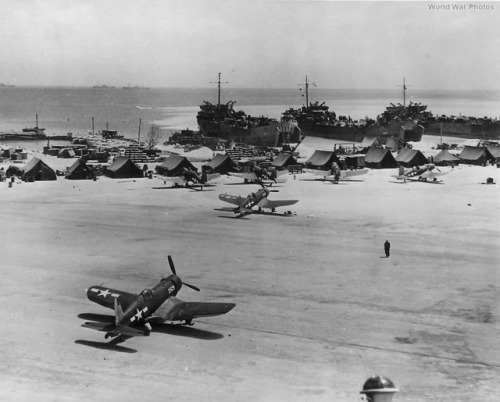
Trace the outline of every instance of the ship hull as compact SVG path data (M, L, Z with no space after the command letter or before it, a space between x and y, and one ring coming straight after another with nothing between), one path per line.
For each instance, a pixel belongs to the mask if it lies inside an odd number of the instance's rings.
M274 147L281 146L287 142L295 143L300 141L299 132L295 132L290 135L289 141L284 136L279 134L278 129L280 122L271 122L268 124L247 128L230 125L218 124L215 122L210 122L198 120L200 132L209 137L217 137L222 139L244 144L258 146L265 146Z
M354 125L335 125L319 124L311 122L299 122L298 125L303 135L307 136L329 138L349 142L362 142L366 136L372 136L379 137L383 140L389 137L396 137L405 142L411 141L416 142L420 141L424 132L423 128L412 121L406 121L402 122L393 122L387 125L358 126Z
M500 122L492 123L483 125L479 124L473 124L446 122L430 122L424 124L426 135L445 136L472 139L483 139L500 140Z
M45 134L34 134L8 133L0 133L0 140L5 141L13 140L17 141L22 140L20 141L40 140L44 140L48 138Z

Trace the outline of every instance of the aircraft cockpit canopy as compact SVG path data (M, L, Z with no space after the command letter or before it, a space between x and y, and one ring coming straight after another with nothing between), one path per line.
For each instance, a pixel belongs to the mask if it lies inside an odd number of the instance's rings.
M153 297L153 293L151 289L146 289L141 292L141 297L142 295L145 301L149 300Z

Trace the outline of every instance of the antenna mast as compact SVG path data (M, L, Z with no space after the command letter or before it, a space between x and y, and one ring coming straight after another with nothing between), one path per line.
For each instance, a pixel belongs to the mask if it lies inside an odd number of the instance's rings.
M213 84L218 84L218 102L217 106L219 107L220 106L221 88L221 83L226 84L229 82L221 82L221 73L218 73L218 81L216 82L209 82Z
M403 106L405 106L406 100L406 94L407 86L405 82L405 78L403 78L403 86L402 84L403 92ZM400 84L399 86L401 86Z
M309 84L307 75L306 77L305 84L297 84L300 86L304 85L305 87L306 106L307 107L309 107L309 103L308 94L309 85L317 86L316 85L315 83ZM301 88L300 90L302 90Z

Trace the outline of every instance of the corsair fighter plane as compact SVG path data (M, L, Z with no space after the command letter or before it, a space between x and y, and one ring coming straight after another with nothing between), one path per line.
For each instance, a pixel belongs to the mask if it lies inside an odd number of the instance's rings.
M207 174L205 173L199 174L195 171L185 168L184 167L180 175L176 176L169 177L169 176L156 175L159 179L163 180L166 185L167 181L173 184L173 187L183 187L192 188L199 187L202 191L204 186L208 186L210 181L222 176L218 173Z
M137 336L149 335L151 328L151 323L162 323L168 321L183 321L190 326L194 318L226 314L236 306L232 303L219 303L185 302L175 297L183 285L197 291L200 289L184 282L176 273L172 258L168 256L169 265L173 274L163 278L156 286L143 290L139 295L113 289L103 286L91 286L87 291L87 297L92 301L104 307L114 310L115 318L114 323L106 322L86 322L81 326L106 333L105 338L120 336L127 338Z
M274 213L277 207L292 205L298 202L298 200L269 200L268 198L270 191L263 185L262 188L257 191L250 194L245 198L244 197L225 194L219 194L219 200L236 205L236 207L231 209L234 213L238 213L240 217L251 213L262 212L262 209L270 209ZM253 210L254 206L258 208L258 210Z
M429 183L436 184L441 184L443 180L438 180L438 177L445 175L448 172L442 172L432 164L428 164L421 167L414 167L410 169L406 170L402 167L399 168L398 175L391 176L404 182L409 181Z

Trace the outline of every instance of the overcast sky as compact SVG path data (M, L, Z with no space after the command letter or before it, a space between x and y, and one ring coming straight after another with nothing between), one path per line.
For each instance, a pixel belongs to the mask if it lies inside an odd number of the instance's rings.
M469 9L469 2L370 2L233 0L0 0L0 82L19 85L44 85L87 86L102 84L121 86L129 84L156 87L209 87L220 71L232 87L255 87L294 88L308 76L322 88L392 88L405 77L415 88L448 89L500 89L500 2L480 2L484 9ZM450 5L450 9L436 10L431 5ZM452 4L465 6L466 10L452 10Z

